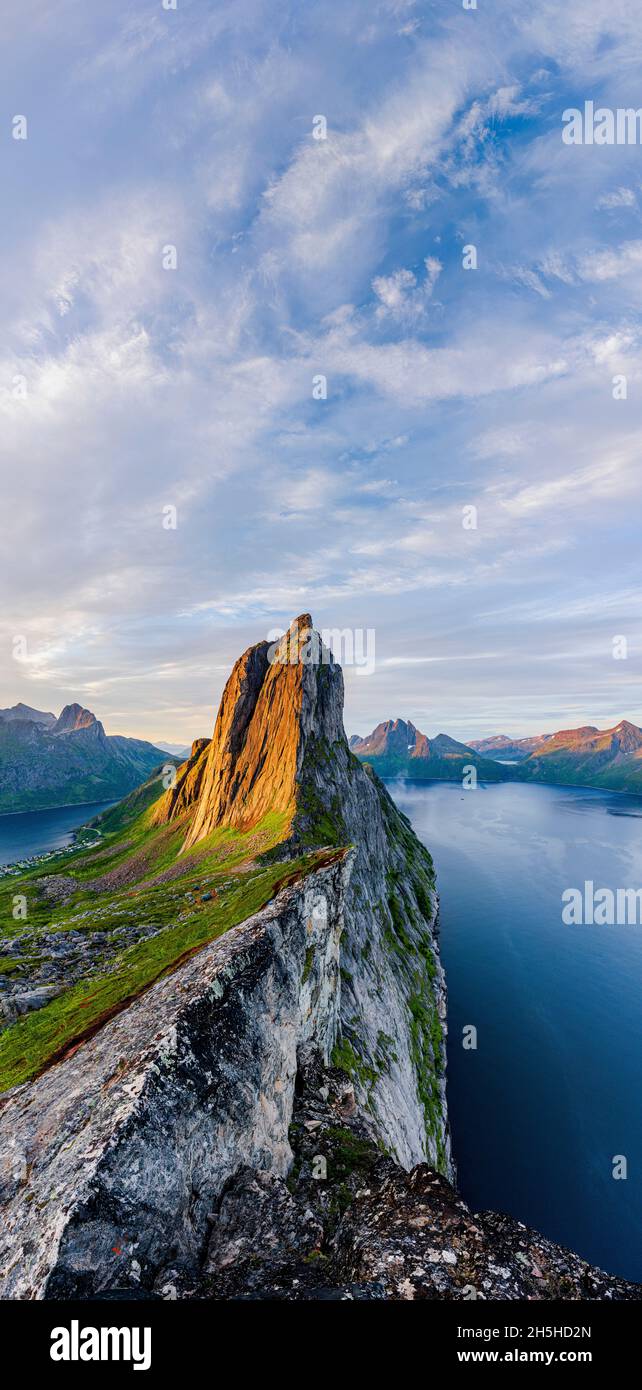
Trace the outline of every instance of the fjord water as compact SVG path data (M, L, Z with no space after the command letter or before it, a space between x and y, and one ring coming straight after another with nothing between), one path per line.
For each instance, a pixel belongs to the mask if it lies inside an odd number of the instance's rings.
M73 831L108 807L113 802L100 802L15 814L0 815L0 866L52 849L61 849L71 843Z
M472 1208L506 1211L612 1273L642 1281L642 926L564 926L561 917L563 891L593 879L596 888L642 888L642 798L587 789L501 784L464 791L459 784L397 782L388 783L392 794L434 856L441 903L441 950L449 991L448 1099L459 1185ZM465 1025L478 1028L478 1050L465 1050L461 1042ZM628 1179L613 1180L613 1157L627 1157Z

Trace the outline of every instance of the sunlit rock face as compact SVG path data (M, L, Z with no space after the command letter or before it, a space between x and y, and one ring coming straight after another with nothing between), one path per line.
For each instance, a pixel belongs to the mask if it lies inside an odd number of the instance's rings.
M313 632L310 615L297 617L279 643L262 642L248 649L236 663L223 694L211 741L189 764L176 787L157 808L156 823L171 820L188 811L192 812L185 842L186 849L222 825L248 830L269 813L295 813L306 744L312 733L335 740L342 735L343 684L341 671Z
M274 872L274 899L217 938L185 947L154 977L45 1058L38 1077L0 1096L0 1298L23 1299L130 1296L177 1298L311 1300L514 1299L640 1299L640 1288L610 1277L507 1216L471 1212L454 1188L445 1096L445 983L438 950L436 893L431 858L374 773L351 752L343 732L343 675L303 614L273 648L260 642L237 662L224 693L212 739L196 740L171 789L125 824L108 852L125 853L121 864L91 881L99 901L149 875L146 854L127 857L128 835L175 846L161 873L170 877L208 850L205 838L218 827L253 828L270 816L272 829L257 857L229 867L247 915L256 877ZM40 880L40 892L55 905L78 889L74 876L54 874ZM199 913L213 899L200 883Z
M284 814L286 847L293 853L323 845L354 845L355 864L347 895L344 939L343 1059L353 1072L357 1093L381 1139L406 1167L425 1158L447 1173L452 1171L445 1094L446 989L437 943L437 903L431 859L377 777L352 754L343 727L344 676L306 613L295 619L280 642L255 644L238 660L224 690L211 742L185 764L174 787L157 804L156 823L183 820L186 850L222 825L247 830L271 812Z

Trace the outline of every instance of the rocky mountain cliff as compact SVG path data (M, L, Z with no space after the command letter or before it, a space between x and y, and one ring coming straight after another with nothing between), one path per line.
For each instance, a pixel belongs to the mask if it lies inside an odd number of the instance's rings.
M92 824L95 843L0 884L0 1297L26 1299L120 1296L215 1299L638 1298L641 1290L602 1273L507 1217L471 1213L454 1190L445 1098L445 987L437 940L437 904L431 860L375 775L350 752L342 727L342 673L302 615L275 649L261 642L237 662L223 696L212 739L197 740L173 787L162 794L156 777ZM91 733L83 729L56 736L62 741ZM26 903L26 915L11 913L16 900Z
M66 706L58 717L19 704L0 712L0 812L33 810L52 806L122 798L148 776L153 769L168 760L168 755L153 745L142 740L106 735L103 725L92 712L75 703Z
M60 715L51 729L52 734L57 735L70 733L80 729L95 727L96 731L103 728L99 725L95 715L90 711L82 707L77 703L73 703L64 707Z
M285 821L280 851L295 854L323 845L355 846L355 861L347 892L343 960L341 1055L350 1069L360 1102L366 1106L383 1140L404 1164L426 1158L449 1172L449 1142L445 1114L445 986L436 941L436 900L431 859L377 778L365 771L349 749L343 726L343 675L305 613L272 650L266 641L251 648L237 661L223 694L211 742L195 748L172 789L158 802L153 823L184 825L184 849L195 846L220 826L249 831L267 814L281 813Z
M197 955L118 1015L73 1055L0 1104L0 1295L5 1298L73 1297L116 1286L163 1288L168 1281L195 1279L210 1230L207 1220L229 1181L245 1166L284 1179L292 1162L289 1135L297 1070L297 1047L311 1042L326 1065L338 1031L339 945L347 861L342 855ZM28 1244L29 1259L15 1257Z

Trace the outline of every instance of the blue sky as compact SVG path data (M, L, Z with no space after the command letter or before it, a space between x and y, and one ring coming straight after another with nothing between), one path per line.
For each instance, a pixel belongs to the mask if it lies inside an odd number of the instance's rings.
M385 717L410 717L421 729L466 737L641 719L639 554L642 423L642 146L565 146L561 112L590 100L611 107L642 106L642 14L628 0L482 1L468 12L455 0L324 0L324 4L183 0L168 12L159 0L9 0L1 38L4 217L0 226L3 602L0 617L0 705L22 700L48 710L75 698L95 709L110 731L182 742L210 730L224 678L238 652L302 610L311 610L318 626L376 630L376 668L369 677L346 669L346 728L363 734ZM613 660L613 637L627 636L628 660ZM478 269L463 270L463 247L477 246ZM16 114L28 117L28 139L11 137ZM327 376L327 400L313 399L313 377ZM627 400L613 400L613 377L627 377ZM477 507L477 530L463 529L463 507ZM177 529L163 529L163 507L177 507ZM177 269L163 269L163 247L176 246ZM312 138L316 115L327 120L327 140ZM26 638L26 660L14 659L15 637Z

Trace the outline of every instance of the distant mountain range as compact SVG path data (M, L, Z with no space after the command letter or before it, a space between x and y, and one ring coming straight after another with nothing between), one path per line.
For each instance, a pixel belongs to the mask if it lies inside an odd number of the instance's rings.
M165 742L157 745L163 752L167 752L183 761L189 758L190 754L190 746L188 745Z
M0 813L38 809L60 805L121 798L147 778L153 770L168 759L167 753L149 742L120 736L107 736L102 724L92 712L75 703L67 705L58 716L20 704L0 711Z
M642 792L642 729L629 721L623 720L615 726L602 731L592 725L524 739L511 739L504 735L470 743L483 756L506 759L516 764L514 770L520 779L575 785L589 785L623 791Z
M642 793L642 729L626 720L606 730L588 726L519 739L498 735L462 744L442 734L432 739L421 733L409 721L391 720L381 724L366 738L355 736L350 740L351 749L359 758L369 762L382 777L401 774L416 780L461 780L464 766L472 763L483 781L511 780L545 782L563 785L584 785L616 790Z
M584 785L642 794L642 729L626 719L606 731L590 726L516 739L503 734L462 743L442 733L430 738L408 721L399 719L383 721L366 737L352 736L349 748L385 779L401 775L417 780L462 781L466 767L474 766L481 782L530 781L569 785ZM123 798L167 761L182 762L189 752L171 752L143 740L107 735L102 724L91 711L76 703L68 704L58 716L20 703L0 711L0 813Z
M555 736L551 734L543 734L520 739L513 739L505 735L498 735L479 740L471 740L470 746L483 756L500 760L504 759L517 762L527 758L533 750Z
M442 733L431 739L417 730L411 722L397 719L380 723L366 739L354 735L350 740L350 748L359 758L370 763L380 776L385 778L401 774L414 779L461 781L465 766L475 766L480 780L493 781L506 780L505 770L498 762L475 751L472 746L460 743Z

